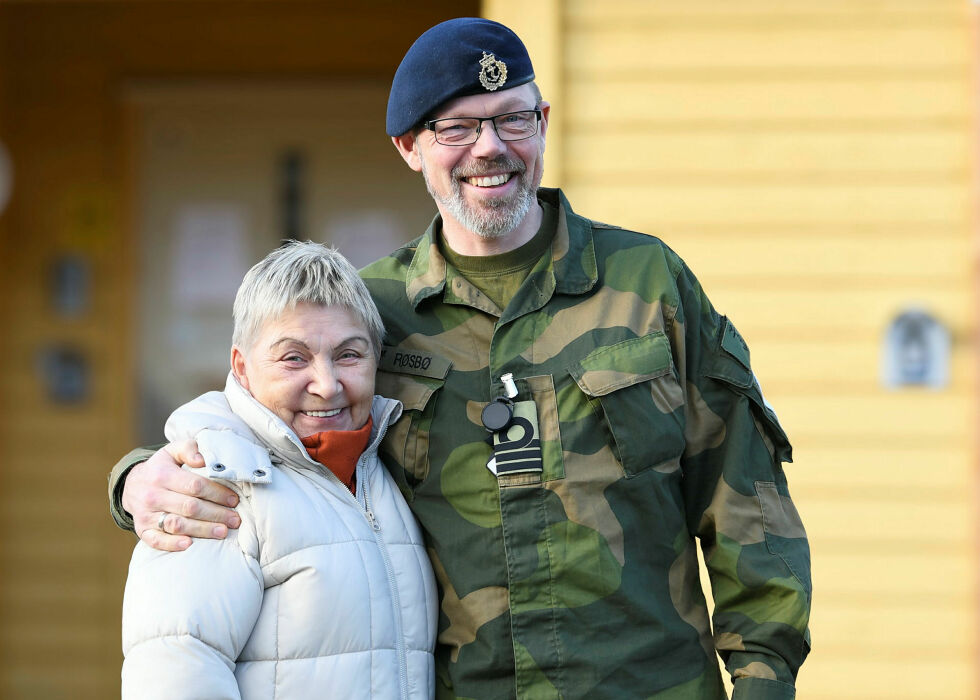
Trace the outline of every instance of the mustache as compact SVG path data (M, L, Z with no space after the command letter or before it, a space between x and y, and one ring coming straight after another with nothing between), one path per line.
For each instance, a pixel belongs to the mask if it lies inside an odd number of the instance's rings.
M450 173L455 180L468 177L476 177L504 171L512 171L523 175L526 171L525 162L502 155L490 160L480 160L455 166Z

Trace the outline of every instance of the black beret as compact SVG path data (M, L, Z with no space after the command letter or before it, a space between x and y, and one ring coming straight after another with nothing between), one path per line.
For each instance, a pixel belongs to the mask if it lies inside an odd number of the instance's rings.
M395 73L387 106L386 131L389 136L398 136L408 131L440 105L454 98L516 87L533 81L534 73L530 58L520 38L506 26L490 20L478 18L456 18L436 25L421 35L409 49Z

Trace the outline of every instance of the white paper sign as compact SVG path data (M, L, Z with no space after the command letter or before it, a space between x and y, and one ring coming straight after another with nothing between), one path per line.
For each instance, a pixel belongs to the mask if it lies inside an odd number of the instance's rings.
M174 223L172 285L173 302L176 308L185 310L206 307L224 307L230 312L235 295L244 275L248 268L246 216L241 207L229 204L210 203L186 205L178 211Z

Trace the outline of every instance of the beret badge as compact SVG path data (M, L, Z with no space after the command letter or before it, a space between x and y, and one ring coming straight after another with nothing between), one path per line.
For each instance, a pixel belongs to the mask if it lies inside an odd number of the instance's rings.
M501 87L505 84L507 77L507 67L505 63L497 59L493 53L489 53L483 52L483 58L479 61L480 66L479 79L482 86L489 91L494 91Z

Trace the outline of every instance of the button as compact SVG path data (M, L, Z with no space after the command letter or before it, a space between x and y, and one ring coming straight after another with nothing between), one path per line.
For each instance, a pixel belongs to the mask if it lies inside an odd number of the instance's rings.
M496 432L504 429L509 426L512 420L513 412L513 405L507 400L502 398L498 398L486 406L483 410L481 416L481 420L485 428L491 432Z

